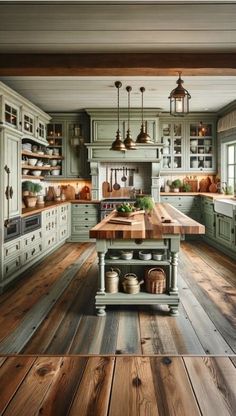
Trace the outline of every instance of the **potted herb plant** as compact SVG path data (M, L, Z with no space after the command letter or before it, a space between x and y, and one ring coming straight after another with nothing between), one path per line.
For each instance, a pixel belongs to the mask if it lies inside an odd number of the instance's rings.
M173 181L171 185L171 188L173 192L179 192L180 189L182 185L182 183L180 179L177 179Z
M137 194L136 198L136 202L135 205L142 210L144 210L148 213L151 213L155 205L155 203L152 197L150 196L138 196Z
M182 187L182 191L185 192L191 192L192 188L190 184L188 183L183 183Z
M22 184L22 192L24 199L24 200L26 207L35 207L37 202L37 195L42 189L42 185L38 183L36 183L29 181L24 181Z

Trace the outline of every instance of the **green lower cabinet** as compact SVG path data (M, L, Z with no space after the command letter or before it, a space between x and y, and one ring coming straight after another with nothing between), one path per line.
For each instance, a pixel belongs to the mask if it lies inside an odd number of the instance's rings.
M229 217L220 214L216 214L216 238L218 242L232 249L235 247L235 228L233 220Z
M98 223L99 219L99 204L72 204L71 213L71 236L70 241L79 242L84 242L93 241L89 237L89 233L90 229L94 227Z
M213 211L209 210L205 210L203 213L203 222L205 226L205 235L212 238L215 238L215 226L216 224L215 219L215 215Z

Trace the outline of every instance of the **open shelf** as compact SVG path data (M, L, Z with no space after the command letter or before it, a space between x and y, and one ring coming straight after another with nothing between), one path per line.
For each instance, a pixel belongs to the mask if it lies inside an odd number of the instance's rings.
M34 179L38 179L43 180L46 178L44 176L40 176L28 175L22 175L22 179L32 179L30 180Z
M146 265L151 266L158 265L169 266L170 264L171 263L167 260L161 260L161 261L150 259L152 260L143 260L137 259L127 260L119 259L115 260L109 259L105 259L105 264L108 265Z
M24 156L31 156L36 158L49 159L63 160L64 158L63 156L49 155L47 155L43 154L43 155L36 153L31 152L23 150L22 150L21 154Z

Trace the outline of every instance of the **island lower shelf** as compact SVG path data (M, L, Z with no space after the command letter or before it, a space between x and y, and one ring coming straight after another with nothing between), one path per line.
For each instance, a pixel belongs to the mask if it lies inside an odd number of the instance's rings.
M178 305L179 299L167 293L159 294L151 294L147 292L140 292L134 295L128 294L123 292L113 293L113 294L109 293L97 294L95 300L96 298L96 305L125 305L150 305L159 304Z

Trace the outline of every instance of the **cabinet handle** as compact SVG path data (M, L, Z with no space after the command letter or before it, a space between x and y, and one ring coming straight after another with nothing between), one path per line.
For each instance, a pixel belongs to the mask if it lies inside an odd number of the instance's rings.
M31 241L34 241L35 239L35 235L33 235L31 239Z
M9 190L10 199L12 199L13 195L13 189L11 185L10 187L10 192Z
M232 234L234 234L234 228L232 228L231 231Z
M8 249L6 249L6 255L8 255Z
M34 248L31 253L33 255L35 252L35 248Z
M17 243L16 248L18 251L19 249L19 245Z
M9 268L8 267L7 265L6 267L6 273L7 273Z
M19 261L17 259L16 263L16 266L19 266Z

